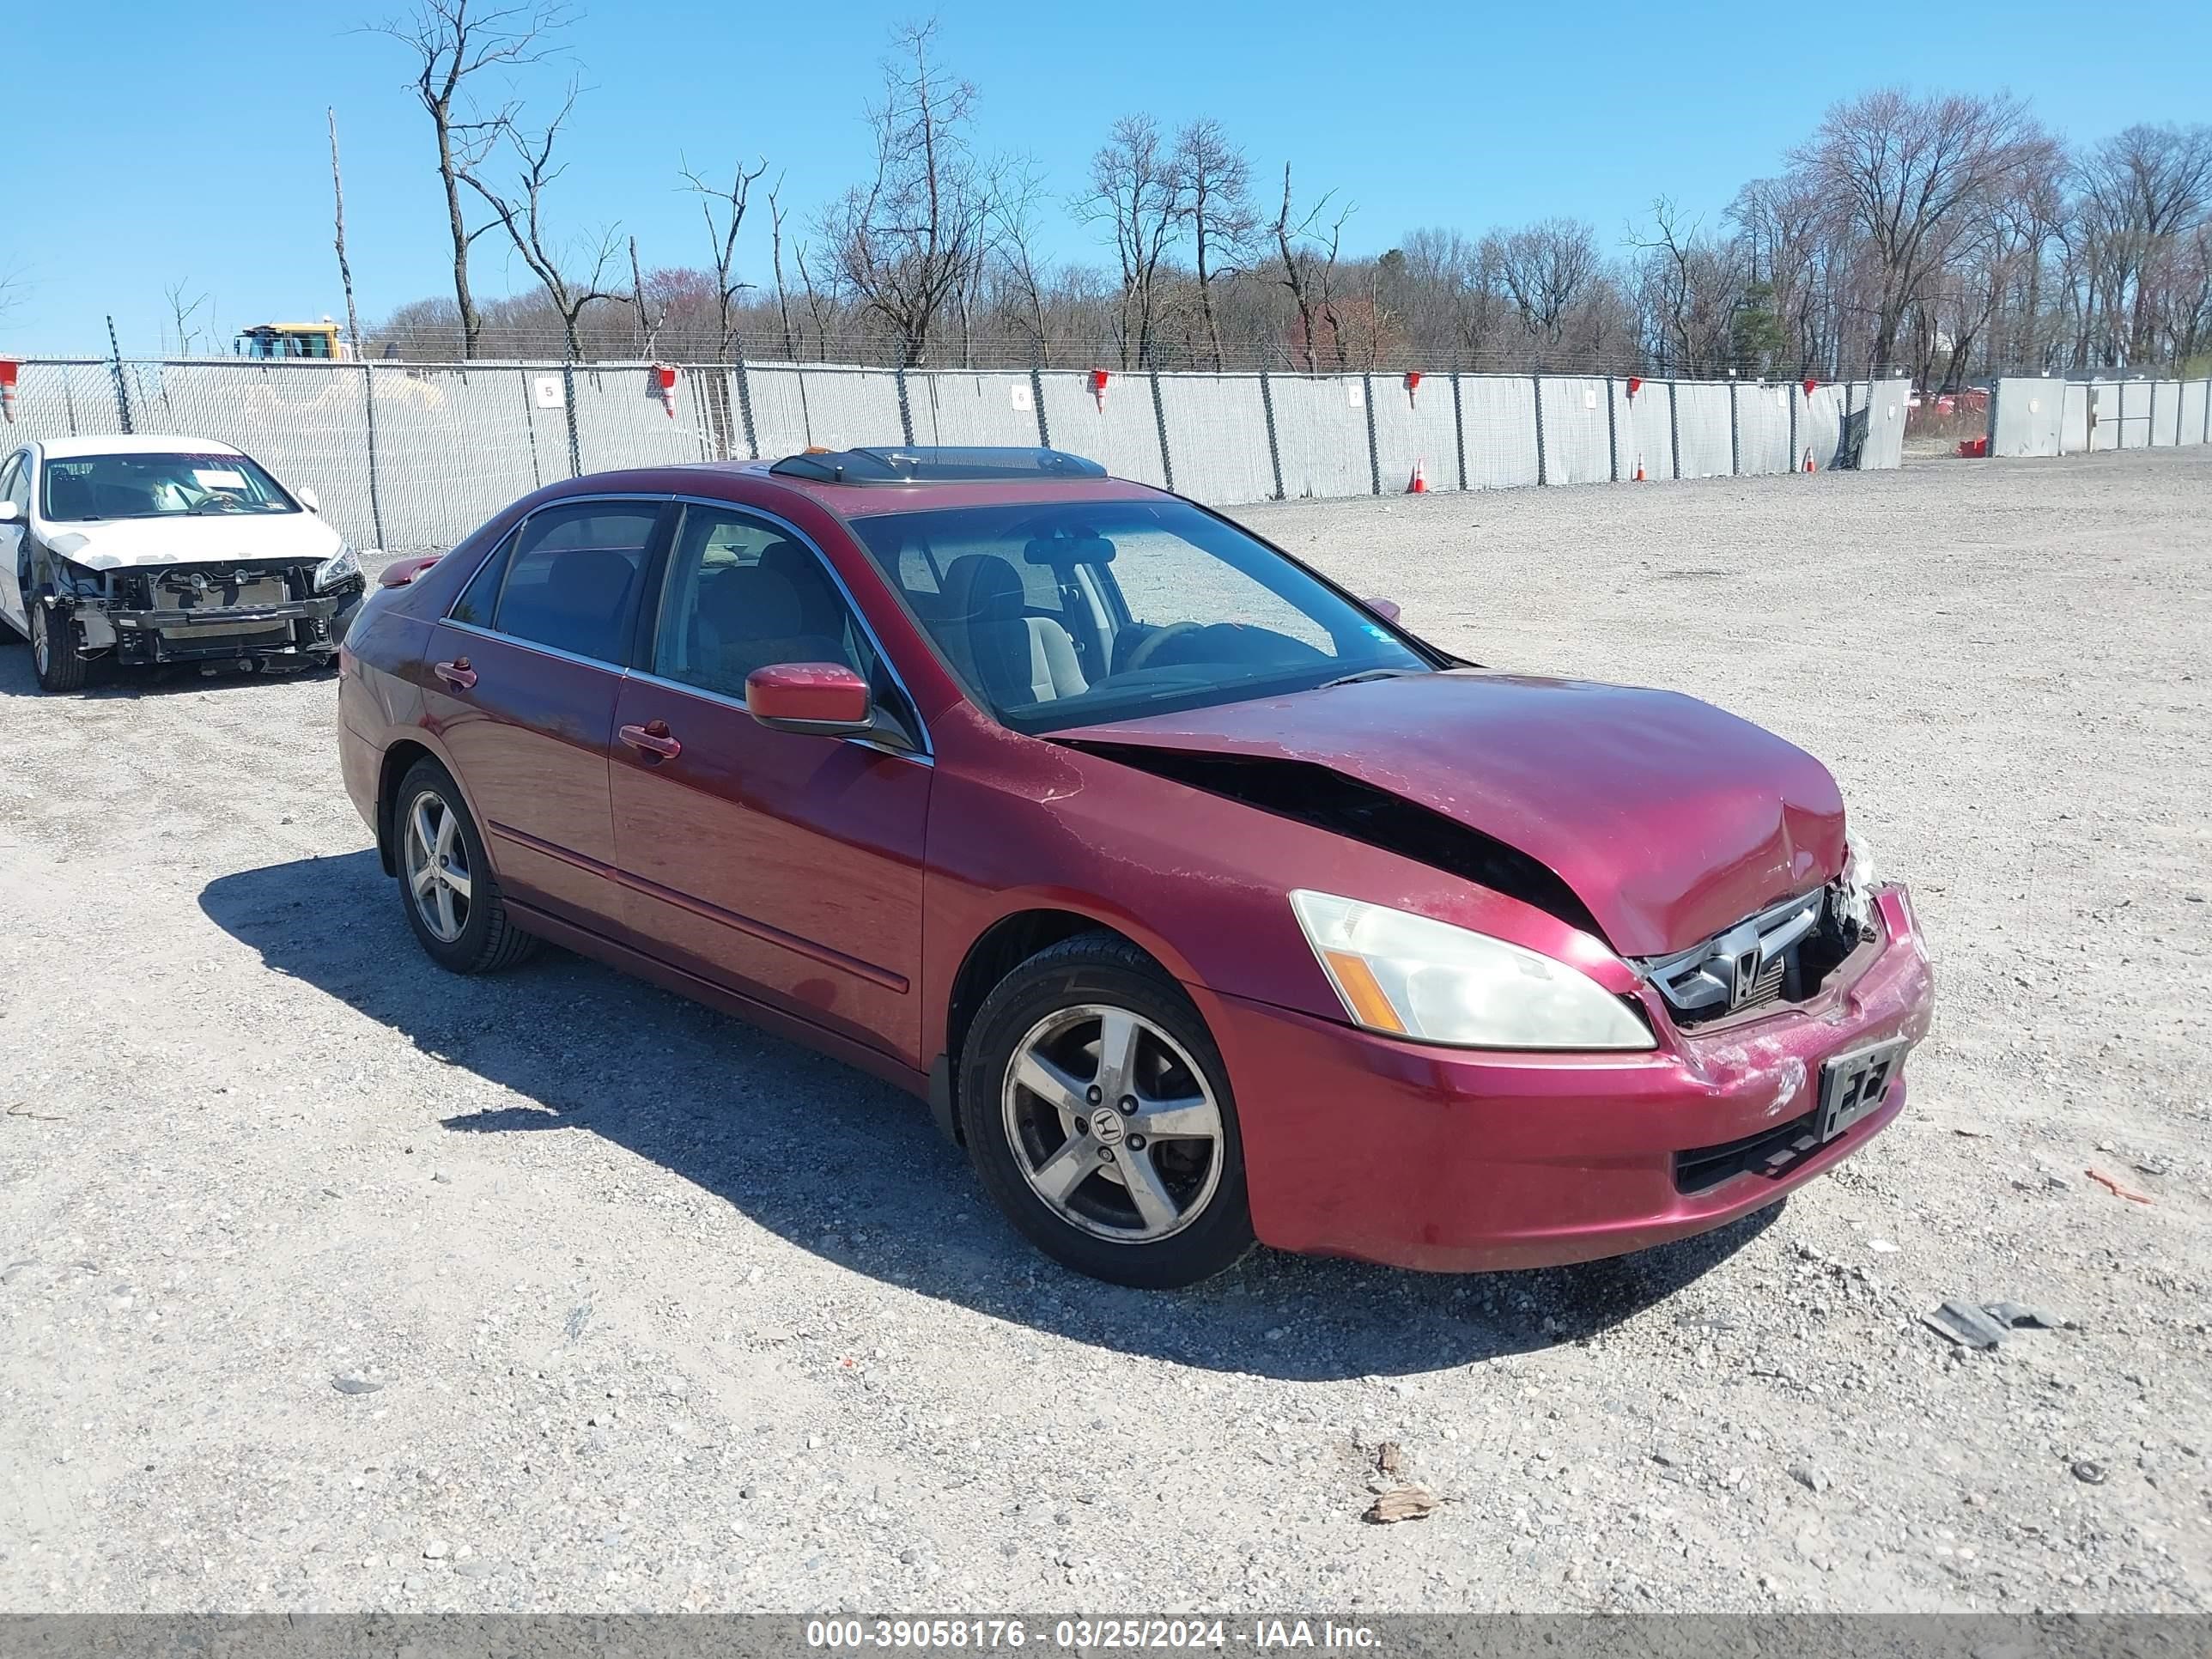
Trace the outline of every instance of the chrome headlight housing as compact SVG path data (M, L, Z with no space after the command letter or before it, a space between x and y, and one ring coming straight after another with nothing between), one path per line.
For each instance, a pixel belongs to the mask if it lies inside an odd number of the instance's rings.
M1352 1021L1366 1030L1420 1042L1455 1047L1531 1050L1648 1050L1656 1046L1653 1032L1626 1002L1574 967L1522 946L1419 915L1302 889L1288 896L1300 927Z
M348 580L362 577L362 568L357 553L349 544L343 544L337 553L320 562L313 572L313 588L319 593Z

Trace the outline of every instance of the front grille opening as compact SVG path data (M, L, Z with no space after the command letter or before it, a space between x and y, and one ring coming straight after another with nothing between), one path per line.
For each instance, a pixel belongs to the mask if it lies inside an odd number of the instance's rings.
M1743 1174L1756 1174L1778 1179L1818 1147L1816 1111L1734 1141L1676 1152L1674 1162L1674 1181L1678 1192L1686 1195L1707 1192Z
M1857 924L1845 915L1840 883L1768 909L1690 951L1638 964L1664 1000L1677 1028L1689 1030L1777 1002L1798 1003L1814 998L1863 940ZM1759 957L1755 969L1739 983L1735 964L1744 956Z

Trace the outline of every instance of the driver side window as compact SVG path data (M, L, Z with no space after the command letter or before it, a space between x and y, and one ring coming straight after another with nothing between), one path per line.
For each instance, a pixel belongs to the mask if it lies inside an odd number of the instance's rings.
M687 505L668 562L653 650L652 672L659 677L742 701L747 676L757 668L787 661L840 663L868 678L872 669L861 635L837 586L814 552L775 524L738 510Z

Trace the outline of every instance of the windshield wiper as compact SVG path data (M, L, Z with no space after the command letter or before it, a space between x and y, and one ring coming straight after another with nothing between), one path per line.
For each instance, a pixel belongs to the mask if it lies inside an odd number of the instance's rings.
M1325 690L1370 681L1396 678L1423 672L1416 669L1388 667L1378 667L1356 672L1323 682L1317 689Z

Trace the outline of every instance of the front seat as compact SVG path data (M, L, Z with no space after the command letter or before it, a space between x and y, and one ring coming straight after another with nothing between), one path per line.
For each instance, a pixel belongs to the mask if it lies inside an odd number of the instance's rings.
M977 553L954 559L945 573L940 636L963 676L993 701L1010 704L1042 703L1088 690L1070 634L1057 620L1025 615L1026 596L1019 574L1006 559Z
M705 684L728 696L743 696L749 673L760 667L786 662L848 662L843 643L835 637L805 631L802 601L789 580L763 565L737 566L702 584L694 631L694 658Z

